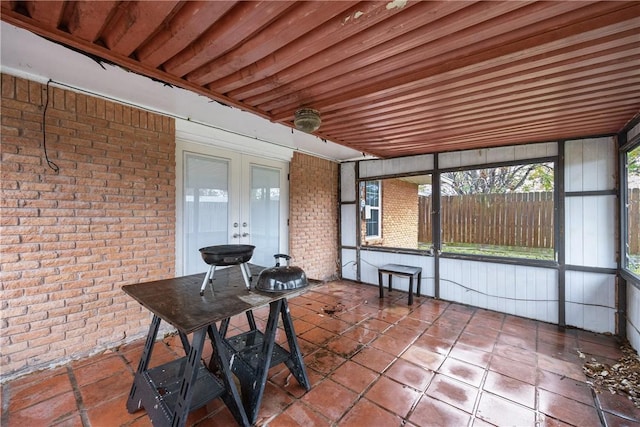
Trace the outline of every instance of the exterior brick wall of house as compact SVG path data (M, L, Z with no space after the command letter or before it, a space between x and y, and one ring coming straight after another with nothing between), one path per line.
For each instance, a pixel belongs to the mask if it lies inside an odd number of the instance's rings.
M3 376L47 367L65 360L81 357L145 334L149 324L150 314L121 290L122 285L175 276L175 125L173 119L71 91L50 87L46 121L46 146L49 158L60 168L57 173L48 167L44 156L42 122L47 93L46 85L2 74L2 103L0 263L1 299L1 365Z
M400 248L416 249L418 245L419 203L418 185L398 179L383 179L382 184L382 238L366 239L366 224L364 220L361 221L361 227L362 245L367 246L380 246Z
M382 223L382 231L384 246L416 249L418 240L418 185L397 179L387 179L383 181L382 192L382 214L383 218Z
M338 276L338 192L339 168L337 163L307 155L295 152L290 165L290 250L293 264L304 269L309 278L320 280L327 280Z

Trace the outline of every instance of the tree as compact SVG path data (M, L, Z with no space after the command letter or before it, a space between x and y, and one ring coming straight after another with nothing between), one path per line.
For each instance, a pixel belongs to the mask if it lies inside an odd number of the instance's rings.
M478 169L449 172L441 174L443 193L451 195L502 193L539 191L551 191L553 187L553 169L550 163L538 163L534 164L525 164L492 168Z

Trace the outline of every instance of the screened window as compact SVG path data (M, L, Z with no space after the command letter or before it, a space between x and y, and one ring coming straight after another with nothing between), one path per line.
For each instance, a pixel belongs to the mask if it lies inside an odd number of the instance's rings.
M367 246L375 246L379 247L428 250L432 245L431 232L432 228L431 213L432 208L431 191L431 174L426 175L396 177L369 181L361 181L360 186L360 196L361 244Z
M554 209L553 192L554 172L552 163L529 163L477 169L470 169L441 173L441 208L442 252L453 253L554 260Z
M625 268L640 277L640 145L635 145L637 146L625 154L627 192L626 193L626 219Z
M364 184L364 203L365 235L368 239L381 237L381 181L366 181Z

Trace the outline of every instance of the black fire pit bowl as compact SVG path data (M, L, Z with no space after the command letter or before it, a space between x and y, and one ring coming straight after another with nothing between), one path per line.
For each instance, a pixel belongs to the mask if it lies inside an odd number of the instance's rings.
M222 266L227 266L240 264L248 262L252 258L255 246L250 245L232 244L230 245L217 245L200 248L199 250L205 263L209 265Z

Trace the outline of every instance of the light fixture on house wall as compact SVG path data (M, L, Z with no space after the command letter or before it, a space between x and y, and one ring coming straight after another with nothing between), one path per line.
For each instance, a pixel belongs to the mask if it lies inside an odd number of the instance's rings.
M301 108L296 111L294 115L294 123L295 127L299 130L307 133L311 133L320 128L321 122L320 114L317 110L309 108Z

